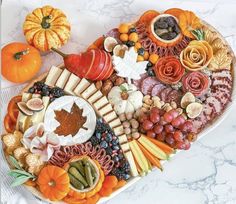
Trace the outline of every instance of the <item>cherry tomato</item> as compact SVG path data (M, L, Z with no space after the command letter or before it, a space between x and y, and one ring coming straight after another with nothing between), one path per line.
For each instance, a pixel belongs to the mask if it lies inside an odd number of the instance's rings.
M15 129L16 123L17 122L14 122L11 118L9 114L7 114L4 119L4 126L7 132L9 133L13 133Z
M8 109L7 107L8 113L12 121L15 122L17 121L17 119L19 111L17 104L19 102L22 100L22 96L18 95L20 96L16 96L11 99L8 105Z

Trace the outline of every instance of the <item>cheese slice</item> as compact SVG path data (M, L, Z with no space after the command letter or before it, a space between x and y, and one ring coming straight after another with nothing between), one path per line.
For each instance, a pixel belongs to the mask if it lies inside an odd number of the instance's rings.
M118 126L121 125L121 122L119 118L116 119L111 121L109 124L110 127L113 128Z
M124 134L124 129L122 125L119 126L113 129L114 132L116 136L120 136L120 135Z
M91 104L92 104L103 96L103 95L99 89L97 92L96 92L88 98L88 102Z
M25 121L27 117L26 115L25 115L21 112L20 111L17 118L16 129L17 130L21 130L22 132L22 127L24 130L25 126L24 128L25 124ZM22 101L25 102L27 102L30 98L31 100L32 94L28 93L23 93L22 96Z
M95 93L97 90L94 84L95 83L91 83L88 88L84 90L81 94L81 95L84 99L88 99L91 95Z
M102 116L103 116L108 113L112 111L113 109L110 103L106 105L99 110L99 114Z
M46 78L45 83L46 84L49 86L55 86L56 82L61 74L62 73L62 69L59 68L55 66L52 66Z
M124 134L118 137L118 139L120 144L126 143L128 141L127 138L126 134Z
M67 82L69 78L71 73L66 69L64 69L61 74L56 83L56 86L62 89L66 86L65 85Z
M90 82L84 78L82 78L82 79L76 87L73 92L74 92L75 95L79 96L90 84Z
M128 151L124 153L125 158L126 158L130 165L130 167L131 175L134 176L134 177L140 175L138 173L134 159L134 158L131 151Z
M114 119L118 117L117 116L115 112L113 111L108 114L104 116L103 115L104 120L108 123Z
M130 150L129 143L128 142L126 143L122 143L124 144L120 145L123 152L126 152Z
M93 104L96 109L98 110L102 107L109 103L107 98L108 97L104 96L101 98Z
M80 80L81 79L72 73L71 74L65 86L64 91L72 95L75 95L73 91L78 84L79 84Z
M36 111L32 117L31 116L30 122L30 126L32 126L41 122L43 122L44 117L45 113L46 110L48 105L49 105L50 99L50 97L46 96L45 95L42 99L44 106L44 107L41 111L37 112Z

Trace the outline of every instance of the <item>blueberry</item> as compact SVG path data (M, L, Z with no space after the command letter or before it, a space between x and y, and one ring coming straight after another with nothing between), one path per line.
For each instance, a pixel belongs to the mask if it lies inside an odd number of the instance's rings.
M153 64L149 61L147 64L148 69L149 67L153 67Z
M33 94L35 92L35 88L34 87L30 87L32 88L29 88L28 92Z
M136 28L134 27L133 27L129 29L129 33L131 33L136 32Z
M98 145L100 141L98 138L93 136L93 138L92 136L90 140L93 146Z
M107 142L111 142L112 140L112 135L108 133L105 138L105 139Z
M147 70L147 74L150 76L155 76L155 73L152 68L148 68Z
M130 177L130 175L128 174L124 174L123 176L124 180L128 180Z
M100 132L96 132L96 134L95 134L98 139L100 140L101 138L101 133Z
M111 147L108 147L105 149L107 154L110 155L112 155L113 151Z
M117 155L113 157L113 161L115 162L119 162L119 160L120 160L118 156Z
M119 150L121 148L117 145L115 145L111 147L113 148L111 149L115 150Z
M121 152L119 155L118 153L118 156L120 160L124 158L124 156Z
M116 140L112 140L112 142L111 142L113 146L117 145L119 142L119 140L117 138Z
M127 41L126 45L129 47L131 47L135 45L136 44L132 41Z
M143 56L145 52L144 48L139 48L137 52L139 53L137 54Z
M108 147L108 143L106 141L102 141L100 144L101 147L103 148L107 148Z

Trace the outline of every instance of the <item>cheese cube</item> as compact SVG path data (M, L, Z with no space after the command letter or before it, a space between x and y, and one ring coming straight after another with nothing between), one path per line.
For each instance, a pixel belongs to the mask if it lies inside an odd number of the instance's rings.
M104 116L103 115L104 120L108 123L114 119L118 117L117 116L115 112L113 111L108 114Z
M46 78L45 83L46 84L49 86L55 86L56 82L61 74L62 73L62 69L59 68L55 66L52 66Z
M114 128L120 125L121 123L120 119L118 118L114 120L112 120L109 124L109 126L112 128Z
M93 104L93 103L102 97L103 95L99 89L97 92L96 92L87 99L89 103Z
M79 96L90 84L90 82L84 78L82 78L78 85L77 85L73 91L75 95Z
M120 144L126 143L128 141L127 138L126 134L124 134L118 137L118 139Z
M88 88L84 90L81 94L81 95L84 99L88 99L91 95L97 91L96 87L95 87L94 83L91 83Z
M121 145L120 145L123 152L126 152L130 150L129 143L127 143L129 142L125 143Z
M71 73L66 69L64 69L56 83L56 86L62 89L64 88L66 83L67 83Z
M65 86L64 91L72 95L75 95L73 91L78 84L79 84L80 80L80 78L73 74L71 74Z
M103 116L112 111L113 109L110 103L106 105L99 110L99 114L102 116Z
M109 103L107 98L108 97L104 96L101 98L93 104L96 109L98 110L104 106Z
M114 128L113 130L116 136L120 136L120 135L124 134L124 130L122 125L119 126Z

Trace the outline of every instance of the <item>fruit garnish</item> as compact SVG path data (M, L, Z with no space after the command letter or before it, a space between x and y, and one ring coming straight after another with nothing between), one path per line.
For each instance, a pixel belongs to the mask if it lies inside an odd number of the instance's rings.
M29 109L26 104L25 102L21 101L22 102L18 102L17 105L19 109L21 112L22 113L25 115L30 116L32 116L34 114L33 110Z
M29 100L26 102L26 104L27 108L33 111L39 111L43 109L44 107L44 106L43 102L41 98L33 98Z
M116 56L118 56L122 58L124 57L125 51L129 50L127 49L129 48L125 45L123 44L121 45L119 44L115 46L113 50L113 54Z
M18 115L19 111L17 104L19 102L22 100L22 96L18 95L20 96L16 96L11 99L8 105L7 110L8 113L12 121L16 122L17 120Z
M104 41L104 49L108 52L112 52L114 48L118 43L116 39L112 37L106 37Z
M200 115L200 112L201 114L203 108L202 104L198 103L199 102L195 102L190 104L186 107L186 112L189 118L195 118Z
M190 92L186 92L183 96L181 100L181 106L182 108L186 108L189 104L195 102L195 96Z

